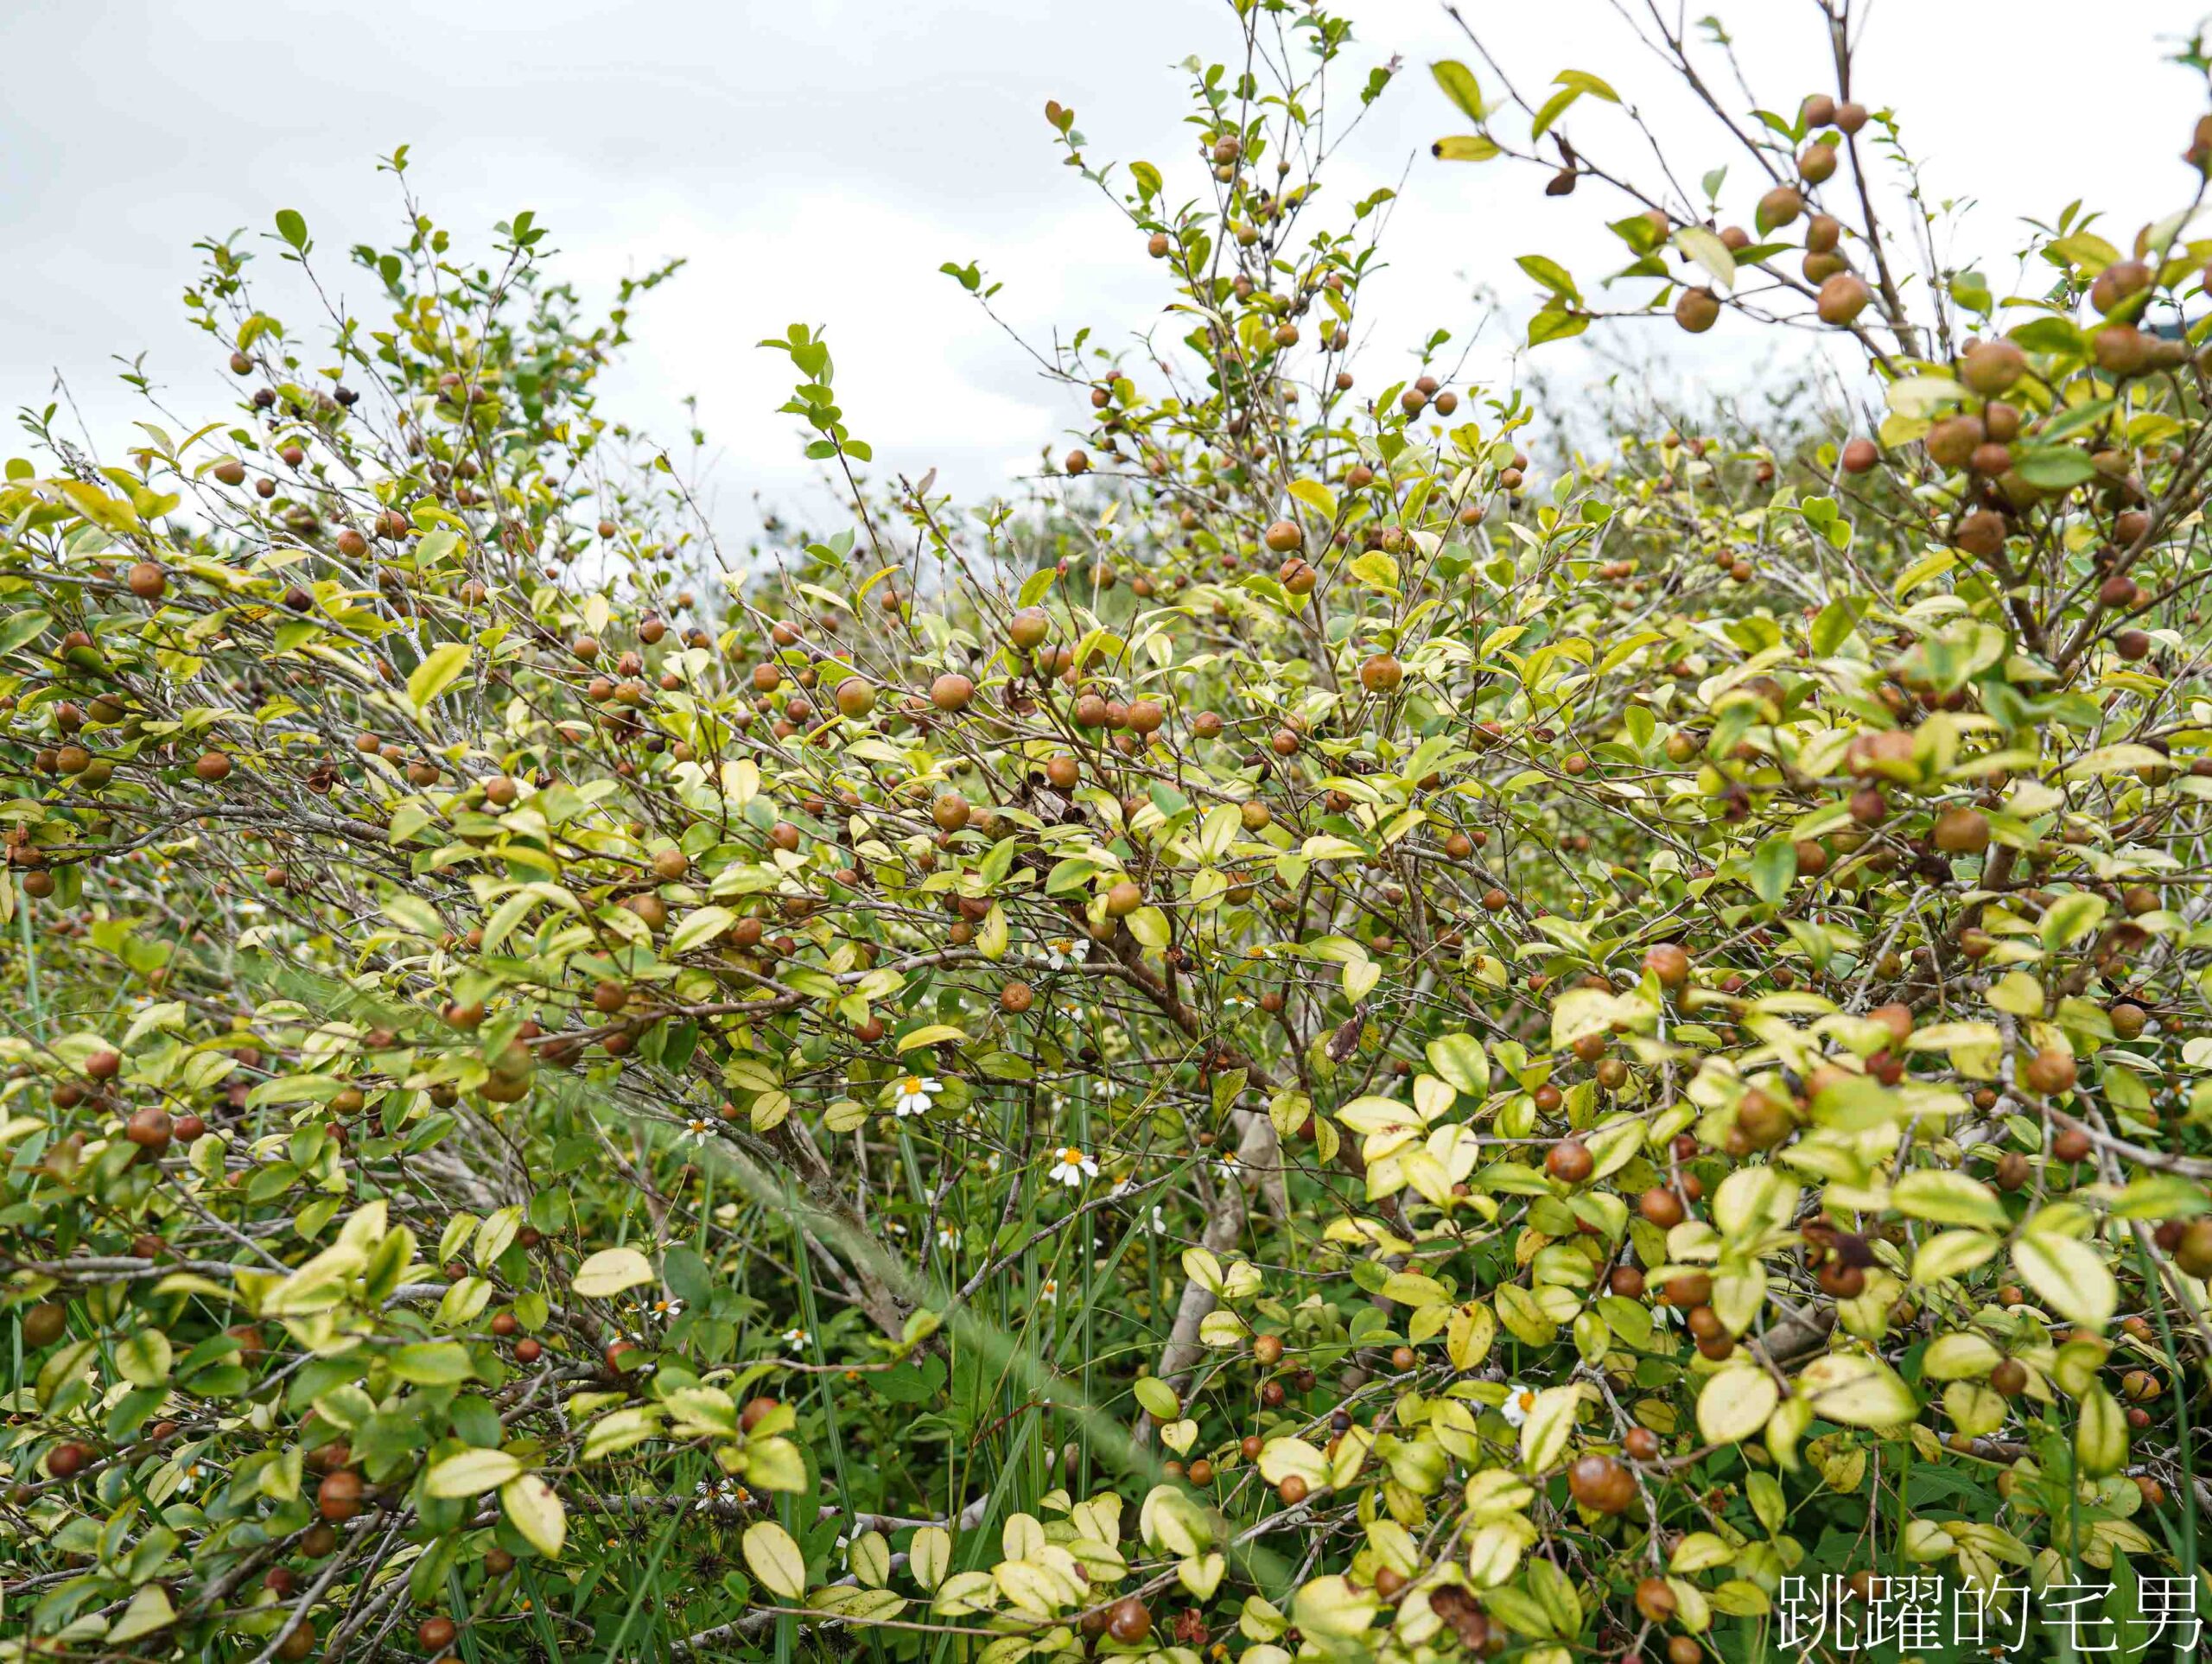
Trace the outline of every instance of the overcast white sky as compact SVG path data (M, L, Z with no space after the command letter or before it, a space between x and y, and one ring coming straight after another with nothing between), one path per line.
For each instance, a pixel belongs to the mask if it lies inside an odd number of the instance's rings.
M1154 315L1162 274L1049 145L1043 101L1072 104L1094 159L1148 157L1194 187L1178 59L1229 54L1236 35L1223 0L467 0L292 1L281 9L101 0L5 0L0 47L16 68L1 118L0 404L43 403L56 371L67 377L98 437L113 446L133 411L111 357L141 352L181 413L215 415L232 383L178 307L196 237L302 212L334 276L350 244L391 239L400 214L375 156L410 143L416 184L442 222L468 233L531 207L588 296L673 253L690 257L684 274L643 303L613 404L672 438L688 392L723 452L715 483L722 518L742 525L754 491L789 503L809 479L779 403L788 362L753 345L795 319L828 327L850 422L887 462L980 497L1029 462L1074 416L938 266L974 257L1006 284L1002 309L1029 332L1088 323L1117 339ZM2192 75L2162 61L2199 11L2177 1L1872 0L1859 92L1900 109L1935 196L1973 195L1968 245L2009 250L2019 223L2086 194L2113 209L2114 241L2188 200L2180 153L2204 98ZM1465 126L1425 73L1431 59L1471 54L1434 0L1339 0L1357 27L1353 70L1401 53L1408 67L1332 178L1340 200L1411 170L1369 326L1370 385L1389 378L1428 327L1476 327L1475 284L1494 287L1512 309L1484 328L1476 370L1504 378L1531 294L1515 255L1589 250L1568 228L1594 219L1587 195L1553 203L1516 171L1431 162L1428 141ZM1603 73L1687 144L1685 177L1732 158L1691 120L1605 0L1465 0L1462 10L1499 43L1524 92L1568 66ZM1811 0L1698 0L1735 30L1754 86L1779 105L1828 86ZM1728 323L1694 344L1662 327L1647 333L1701 381L1741 372L1747 348ZM1570 347L1551 349L1554 376L1590 373ZM1748 220L1751 175L1732 169Z

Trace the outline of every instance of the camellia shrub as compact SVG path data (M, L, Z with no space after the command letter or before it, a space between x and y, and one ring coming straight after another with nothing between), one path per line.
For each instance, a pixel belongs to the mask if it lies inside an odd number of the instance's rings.
M2009 271L1938 268L1895 116L1852 81L1853 20L1832 0L1800 92L1757 110L1714 41L1645 41L1709 105L1713 152L1652 164L1612 84L1572 68L1538 88L1473 42L1414 95L1304 0L1238 0L1189 73L1192 158L1107 166L1056 102L1051 138L1126 221L1115 248L1158 271L1164 310L1133 346L1083 333L1037 352L1091 415L1017 500L970 508L874 463L817 326L779 333L794 416L841 507L735 549L699 507L696 465L619 421L597 384L657 270L591 322L523 213L470 255L413 201L404 245L332 249L288 209L270 234L211 241L188 304L243 397L210 421L149 401L128 452L101 454L46 409L0 490L0 919L9 940L0 1109L0 1648L9 1659L1240 1659L1798 1657L1897 1618L1908 1586L2056 1650L2054 1591L2082 1591L2120 1646L2199 1609L2212 1262L2212 706L2206 695L2204 265L2191 229L2212 143L2134 163L2177 212L2138 231L2067 207ZM1864 377L1866 404L1780 445L1662 422L1585 454L1536 444L1528 398L1453 384L1451 338L1354 352L1390 192L1349 201L1319 188L1334 144L1381 96L1431 98L1446 137L1416 177L1497 225L1596 213L1623 250L1602 283L1534 253L1535 345L1591 328L1801 329Z

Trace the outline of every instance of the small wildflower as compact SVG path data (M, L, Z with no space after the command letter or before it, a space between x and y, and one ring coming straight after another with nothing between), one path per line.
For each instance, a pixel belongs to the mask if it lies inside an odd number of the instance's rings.
M937 1242L940 1248L948 1251L955 1251L959 1248L961 1242L961 1233L957 1227L948 1224L940 1224L937 1232Z
M1055 971L1065 970L1081 963L1087 958L1091 945L1089 940L1067 937L1052 939L1046 943L1047 967Z
M713 1135L714 1125L709 1120L701 1116L694 1115L685 1120L682 1134L696 1143L702 1144Z
M794 1352L804 1350L811 1339L810 1331L802 1327L796 1327L784 1332L780 1338L787 1348Z
M1057 1279L1046 1278L1040 1285L1038 1291L1038 1299L1044 1304L1056 1304L1058 1294Z
M741 1489L733 1479L724 1477L711 1483L703 1479L698 1482L696 1489L697 1499L694 1504L694 1511L707 1511L718 1507L735 1507L740 1501Z
M926 1114L943 1089L941 1082L933 1077L909 1075L899 1080L893 1113L900 1119Z
M1080 1149L1071 1146L1063 1146L1056 1151L1048 1177L1071 1188L1080 1186L1087 1178L1095 1178L1098 1172L1097 1164Z
M664 1324L671 1322L682 1314L684 1303L681 1299L668 1295L642 1304L641 1310L645 1316Z
M1522 1425L1532 1410L1537 1395L1536 1389L1518 1382L1509 1384L1506 1399L1501 1407L1502 1413L1510 1426L1517 1428Z

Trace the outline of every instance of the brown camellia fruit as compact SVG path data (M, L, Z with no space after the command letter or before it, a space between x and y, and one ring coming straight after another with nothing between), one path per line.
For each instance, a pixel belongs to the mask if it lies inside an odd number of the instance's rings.
M1793 223L1803 212L1803 197L1796 187L1785 185L1774 187L1763 195L1757 205L1757 224L1764 230L1777 229Z
M1033 991L1027 983L1018 981L1007 983L1001 990L999 998L1002 1008L1010 1013L1018 1014L1027 1012L1033 1007L1034 997Z
M1985 397L1996 397L2011 389L2027 371L2026 354L2011 340L1999 340L1977 343L1967 351L1961 365L1961 377L1974 391Z
M1721 308L1719 298L1711 289L1705 288L1685 289L1678 298L1673 313L1679 327L1690 333L1702 333L1712 328L1719 317Z
M1546 1170L1552 1178L1566 1184L1579 1184L1587 1179L1594 1167L1594 1160L1586 1146L1578 1140L1567 1139L1553 1145L1546 1158Z
M2154 275L2146 262L2129 258L2107 265L2093 282L2089 295L2091 304L2101 315L2109 315L2152 285Z
M1255 1361L1264 1367L1271 1367L1279 1362L1283 1355L1284 1347L1280 1337L1271 1334L1262 1334L1255 1337L1252 1344L1253 1356Z
M2054 1049L2044 1049L2031 1057L2022 1071L2022 1078L2031 1091L2044 1096L2063 1093L2070 1089L2075 1083L2078 1072L2076 1062L2069 1053ZM2076 1157L2063 1159L2080 1159Z
M1105 911L1109 918L1122 918L1135 911L1144 904L1143 892L1134 880L1123 880L1115 884L1108 892L1105 899Z
M1987 817L1977 810L1954 805L1941 811L1936 817L1932 834L1936 847L1948 854L1980 854L1987 849L1990 840L1990 828Z
M323 1519L334 1524L352 1519L361 1512L364 1486L360 1476L350 1468L340 1468L325 1477L317 1487L317 1508Z
M1025 652L1033 651L1046 639L1051 631L1051 617L1040 607L1033 606L1019 609L1013 617L1008 626L1008 638L1015 647Z
M1649 972L1665 987L1671 989L1679 989L1688 982L1692 969L1688 955L1679 944L1662 942L1647 949L1643 958L1643 968Z
M2183 1231L2179 1243L2173 1251L2174 1262L2184 1272L2200 1279L2212 1278L2212 1218L2201 1217L2189 1223Z
M1116 1641L1125 1643L1133 1643L1142 1641L1151 1629L1152 1620L1149 1610L1141 1600L1131 1594L1114 1603L1107 1625L1108 1633Z
M1395 690L1402 682L1402 667L1396 658L1388 654L1378 654L1370 657L1362 664L1359 673L1362 686L1370 694L1383 694Z
M1686 1216L1686 1210L1679 1195L1673 1190L1662 1186L1654 1186L1643 1191L1638 1199L1638 1211L1645 1221L1663 1230L1682 1223Z
M210 783L220 782L232 772L232 759L226 754L219 751L211 750L200 755L194 763L194 773L201 781Z
M424 1619L418 1626L416 1632L417 1644L426 1652L435 1654L451 1646L458 1633L456 1625L451 1618L443 1615L438 1615Z
M27 1349L36 1350L50 1345L60 1337L67 1327L66 1308L59 1303L42 1302L30 1307L22 1316L21 1328L22 1342Z
M975 689L972 682L967 676L948 671L937 676L932 683L930 695L931 702L938 709L949 713L956 713L964 709L973 699Z
M1263 535L1263 542L1269 550L1277 554L1292 553L1300 549L1304 542L1304 534L1300 525L1293 520L1281 519L1268 524Z
M1567 1477L1570 1493L1579 1504L1596 1513L1616 1515L1626 1510L1636 1496L1637 1488L1632 1475L1618 1459L1595 1451L1578 1458L1569 1469Z
M2052 1140L2051 1152L2055 1160L2069 1165L2077 1164L2089 1158L2093 1146L2088 1135L2079 1128L2069 1127L2060 1131Z
M1848 271L1834 275L1822 283L1816 296L1816 310L1822 321L1841 327L1853 323L1872 299L1871 290L1863 280ZM1816 147L1827 154L1834 155L1827 147Z
M157 1156L165 1151L174 1136L174 1121L169 1114L159 1106L149 1105L134 1111L126 1123L125 1134L130 1142L152 1155Z
M1878 448L1872 441L1864 436L1856 436L1847 441L1841 450L1840 463L1845 473L1855 475L1866 473L1876 467L1879 459Z

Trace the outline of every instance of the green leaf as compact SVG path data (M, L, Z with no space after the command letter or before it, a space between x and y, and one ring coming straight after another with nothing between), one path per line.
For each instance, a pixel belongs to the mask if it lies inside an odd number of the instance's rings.
M1538 111L1532 124L1531 139L1540 139L1566 110L1582 95L1585 88L1571 86L1564 87L1548 99Z
M1446 60L1432 64L1432 73L1447 97L1470 120L1479 124L1484 120L1487 114L1477 78L1462 62Z
M2025 448L2015 453L2012 467L2023 478L2041 489L2064 490L2094 479L2097 471L2088 454L2068 446L2037 446Z
M501 1449L469 1449L457 1452L433 1464L423 1481L428 1496L439 1498L467 1497L505 1485L521 1473L523 1464L513 1456Z
M1528 330L1528 341L1532 346L1578 335L1588 328L1591 321L1588 314L1549 306L1531 317Z
M458 1343L417 1343L402 1346L388 1355L387 1364L392 1375L404 1381L423 1386L454 1385L471 1377L474 1369L467 1349Z
M672 958L702 945L731 927L736 921L736 915L729 909L718 905L709 905L696 910L687 915L671 933L666 948L667 956Z
M428 654L409 676L407 686L408 696L418 711L424 709L461 675L470 658L471 650L467 644L456 642L442 645Z
M116 1362L118 1371L133 1384L143 1387L154 1387L167 1380L171 1371L173 1351L166 1334L156 1329L137 1329L116 1346Z
M1796 874L1797 857L1794 842L1784 835L1764 841L1752 857L1750 876L1751 886L1764 903L1779 905Z
M1932 1169L1914 1172L1900 1178L1891 1192L1892 1205L1907 1215L1943 1224L1986 1226L2001 1230L2009 1227L2010 1218L1995 1192L1961 1172Z
M1438 159L1454 162L1487 162L1503 154L1501 147L1484 135L1458 135L1446 137L1434 141L1431 147L1432 156Z
M1568 68L1554 78L1554 85L1571 88L1615 104L1621 102L1618 94L1606 81L1592 73Z
M1568 300L1579 301L1580 297L1574 280L1566 269L1548 257L1539 254L1528 254L1517 257L1516 264L1529 276L1548 290Z
M296 210L284 209L277 212L275 218L276 226L281 237L294 249L303 252L308 245L308 232L303 218Z

